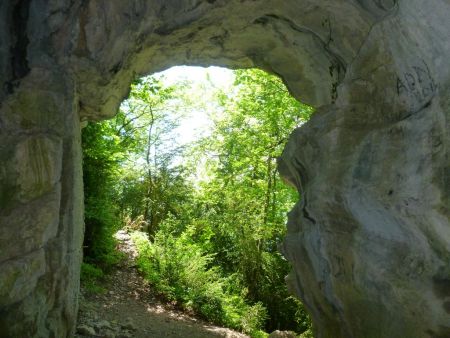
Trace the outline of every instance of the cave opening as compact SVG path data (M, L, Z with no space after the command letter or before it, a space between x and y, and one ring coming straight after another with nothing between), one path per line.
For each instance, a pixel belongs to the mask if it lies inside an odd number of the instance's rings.
M202 0L152 1L3 1L0 6L0 145L0 292L0 337L73 337L76 321L83 234L83 203L81 121L112 118L135 76L159 71L175 64L212 64L239 68L258 67L282 76L295 97L318 108L311 120L292 135L281 158L280 171L284 179L301 188L303 202L295 205L290 215L283 251L294 266L287 282L310 310L319 337L449 337L448 289L449 273L449 191L448 158L449 103L450 3L444 0L421 1L366 0L206 1Z
M164 302L171 302L177 308L213 323L255 336L265 331L290 330L306 336L311 333L311 323L303 304L288 292L284 279L291 268L277 248L284 236L287 213L298 199L298 193L281 182L277 172L277 161L291 132L309 119L312 109L293 98L279 78L257 69L234 70L216 67L207 68L181 66L133 81L127 100L123 101L117 115L110 120L87 125L83 130L85 217L84 261L82 267L82 299L80 309L80 325L86 322L95 328L84 303L90 303L94 294L113 292L113 297L120 297L123 288L117 286L121 280L132 290L143 281L151 286L151 293ZM110 304L99 311L110 320L114 317ZM137 267L143 279L123 268L123 264ZM97 333L104 333L107 328L96 327ZM111 304L110 297L100 297L105 302ZM108 275L121 277L112 277L114 283L108 282ZM116 307L124 306L118 298ZM145 330L138 323L134 329Z

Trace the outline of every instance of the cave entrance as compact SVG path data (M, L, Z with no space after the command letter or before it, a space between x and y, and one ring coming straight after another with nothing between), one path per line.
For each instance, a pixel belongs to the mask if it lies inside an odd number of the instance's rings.
M0 199L1 207L0 256L1 268L0 337L65 337L74 334L83 232L83 205L80 136L80 121L113 117L135 76L156 72L176 64L212 64L240 68L256 67L281 75L294 95L321 111L291 139L282 158L284 178L302 187L303 201L294 207L284 248L294 266L289 284L311 309L320 337L417 336L448 336L449 325L448 302L449 258L448 183L449 57L449 2L374 0L340 1L227 1L223 0L131 1L5 1L1 2L0 103ZM217 206L242 200L221 198L225 190L217 192ZM104 167L97 166L98 177L117 159L108 156ZM99 156L106 153L115 137L105 138ZM114 215L100 207L96 212L111 220ZM249 238L236 233L226 244ZM109 185L97 184L99 190L108 191Z
M137 266L157 294L186 310L209 321L251 334L261 331L290 330L302 333L310 329L309 319L301 303L289 295L284 279L290 268L276 248L285 233L286 215L298 198L297 192L281 183L276 168L276 159L281 153L290 133L308 119L312 110L293 98L279 78L256 69L230 71L224 68L174 67L164 72L138 79L132 83L129 96L122 104L118 114L112 120L88 125L83 132L86 229L85 242L85 260L82 271L83 283L88 292L101 292L101 275L121 263L120 255L113 249L118 246L111 235L120 229L115 235L121 249L126 253L134 252Z

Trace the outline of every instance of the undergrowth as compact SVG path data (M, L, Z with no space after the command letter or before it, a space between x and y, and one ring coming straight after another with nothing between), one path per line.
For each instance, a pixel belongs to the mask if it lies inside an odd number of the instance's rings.
M262 329L268 313L261 303L248 304L245 299L245 290L240 293L234 292L235 287L231 284L232 276L227 278L222 277L219 268L211 265L213 256L203 252L200 246L190 241L189 237L184 233L177 237L172 234L161 232L156 233L154 241L150 242L146 234L137 231L130 233L138 251L137 265L144 276L163 297L170 301L174 301L186 310L190 311L211 322L241 331L254 337L264 337L268 336Z
M104 272L98 267L89 263L83 262L81 266L81 281L86 290L92 293L105 293L106 291L100 284L104 276Z

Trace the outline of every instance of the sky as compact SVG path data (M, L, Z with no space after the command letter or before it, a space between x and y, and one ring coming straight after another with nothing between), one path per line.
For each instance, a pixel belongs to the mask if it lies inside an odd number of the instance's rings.
M179 126L167 134L162 135L161 139L163 148L170 149L174 149L186 145L191 144L200 139L209 135L213 129L212 114L216 116L224 109L219 104L216 98L217 90L222 90L228 93L232 93L233 89L234 75L233 71L229 69L218 67L208 67L176 66L159 73L155 73L151 75L159 79L165 87L184 82L189 84L184 92L188 97L187 101L181 97L179 98L175 97L173 102L167 101L167 109L178 109L175 119ZM183 160L182 156L175 156L172 160L172 165L179 165ZM145 165L145 158L138 158L136 164L139 165Z
M163 75L165 79L164 83L170 85L180 81L186 80L192 83L192 87L198 89L191 91L197 95L201 95L202 99L211 93L211 88L214 89L214 87L225 90L230 89L234 80L234 75L232 70L219 67L207 67L177 66L154 75ZM188 111L185 118L180 120L180 125L175 131L179 136L177 141L180 145L189 143L208 133L211 121L208 116L207 111L203 110ZM208 110L218 109L216 102L213 100L208 100L209 104Z
M156 74L161 74L165 76L170 84L178 81L181 79L186 79L190 80L194 82L202 82L207 83L207 74L209 73L211 80L215 86L228 86L234 81L234 76L232 70L225 68L212 66L207 68L203 67L183 66L176 66Z

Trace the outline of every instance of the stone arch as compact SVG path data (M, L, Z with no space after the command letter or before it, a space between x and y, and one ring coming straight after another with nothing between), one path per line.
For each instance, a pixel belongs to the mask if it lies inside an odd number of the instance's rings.
M284 79L295 96L314 106L328 104L335 100L337 85L343 80L346 69L363 43L375 19L358 5L342 2L340 12L333 11L338 5L327 7L316 6L313 1L295 2L274 6L265 1L232 2L210 1L181 1L171 7L160 1L156 6L144 3L129 5L106 4L99 1L91 1L85 5L83 14L92 21L77 18L84 33L82 42L78 41L78 54L91 57L84 63L73 62L74 72L79 76L78 81L88 82L83 78L86 74L97 88L95 95L90 88L80 88L80 98L87 116L107 116L112 114L128 89L128 84L134 76L158 71L176 64L201 65L212 64L235 68L258 67L279 75ZM351 15L354 21L350 24L345 19L345 15ZM97 15L102 10L116 15ZM130 17L137 20L129 26ZM128 27L126 33L120 27Z
M450 5L446 0L331 0L327 1L293 0L276 2L268 0L185 0L119 1L99 0L69 1L13 0L0 4L0 160L0 335L7 337L63 337L72 335L76 317L82 235L82 185L80 143L80 120L112 117L135 75L158 71L176 64L259 67L281 76L295 97L318 108L310 123L293 133L279 164L282 176L301 191L303 198L291 212L283 251L294 267L288 281L293 291L301 297L313 315L318 337L450 337L450 264L449 185L450 43Z

